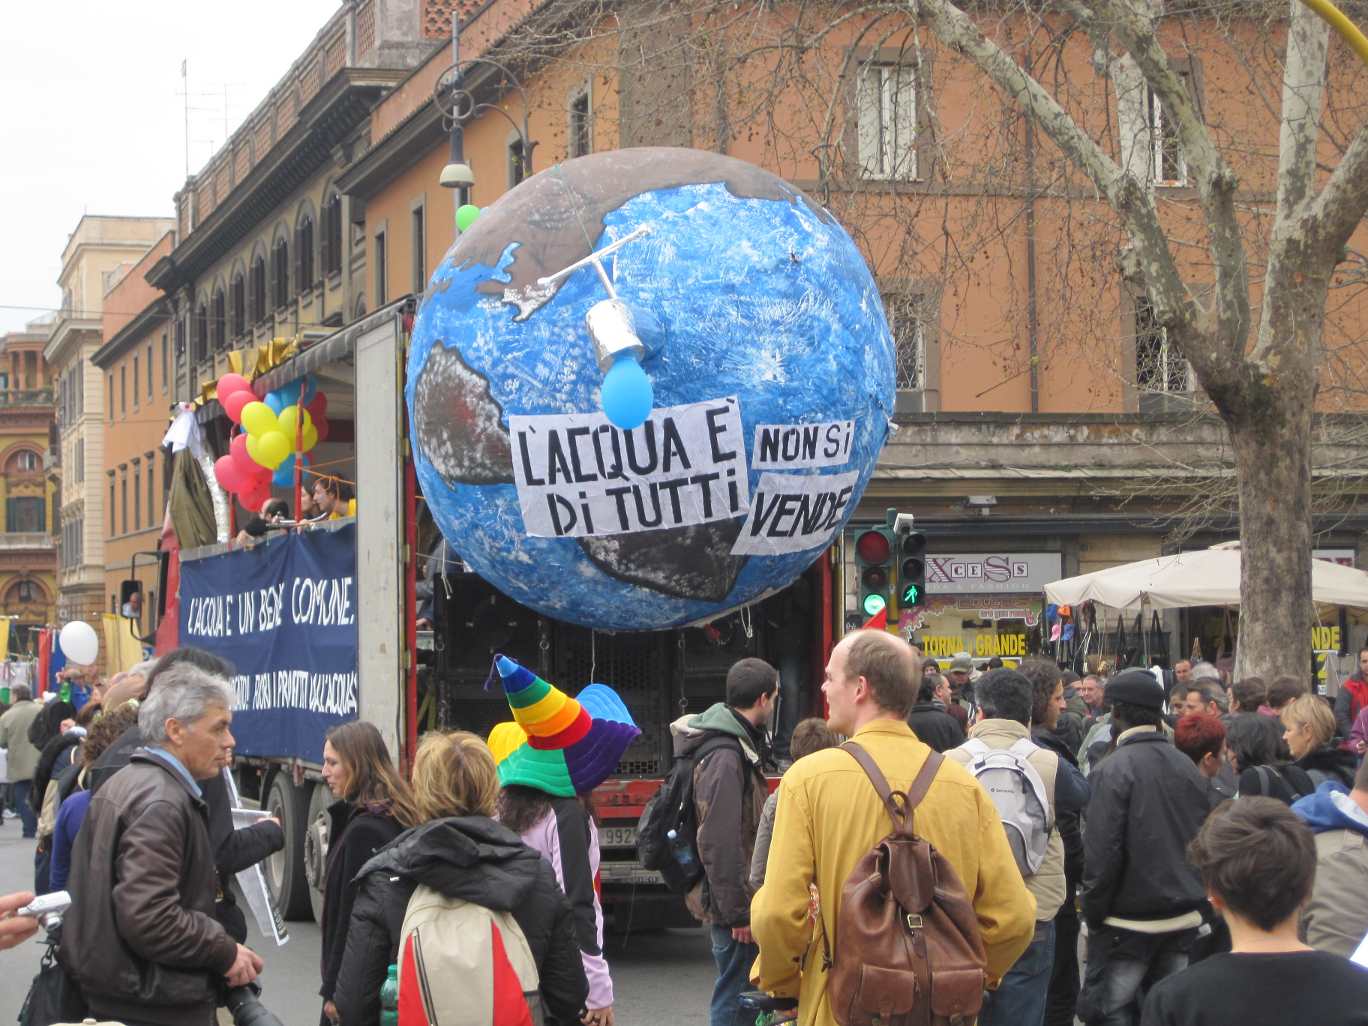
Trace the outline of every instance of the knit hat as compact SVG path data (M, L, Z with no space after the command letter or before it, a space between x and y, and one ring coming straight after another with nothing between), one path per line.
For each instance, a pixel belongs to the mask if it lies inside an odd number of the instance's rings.
M961 652L954 655L949 672L972 672L974 668L972 659L967 652Z
M625 705L613 689L597 682L589 685L574 699L507 656L495 655L495 665L515 721L501 723L491 731L488 741L502 785L525 785L556 796L568 797L593 790L614 772L625 750L641 733Z
M1104 700L1108 703L1120 702L1154 710L1161 710L1165 699L1165 693L1153 674L1144 669L1131 669L1111 677L1106 683L1104 691Z

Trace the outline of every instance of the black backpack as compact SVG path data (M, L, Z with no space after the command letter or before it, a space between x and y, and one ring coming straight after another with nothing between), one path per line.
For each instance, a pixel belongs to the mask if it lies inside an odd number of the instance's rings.
M636 842L639 861L644 868L659 871L666 885L675 893L686 894L702 877L704 872L697 846L697 815L694 800L694 770L707 755L720 748L730 746L740 751L739 741L730 735L717 734L705 740L690 755L677 757L672 764L669 775L644 808L638 821ZM672 830L676 832L677 842L673 846L667 835ZM745 772L744 776L748 786L750 774Z

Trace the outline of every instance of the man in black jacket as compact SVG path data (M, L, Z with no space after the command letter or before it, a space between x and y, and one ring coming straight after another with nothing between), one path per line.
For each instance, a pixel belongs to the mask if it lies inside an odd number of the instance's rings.
M947 712L944 702L937 699L937 691L944 689L943 693L948 696L949 686L944 677L937 675L922 677L917 702L908 713L907 722L919 739L938 752L945 752L964 743L965 735L958 721Z
M1190 949L1207 905L1204 885L1186 855L1187 845L1197 834L1209 810L1206 783L1189 758L1178 751L1160 727L1164 693L1154 676L1143 670L1128 670L1110 679L1105 692L1117 737L1116 750L1096 766L1090 779L1092 791L1084 826L1085 864L1080 906L1088 929L1087 969L1077 1012L1088 1026L1130 1026L1138 1021L1140 990L1187 966Z

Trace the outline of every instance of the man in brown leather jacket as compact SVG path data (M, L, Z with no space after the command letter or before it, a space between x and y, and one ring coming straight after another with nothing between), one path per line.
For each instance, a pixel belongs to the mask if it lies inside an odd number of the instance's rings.
M234 743L230 730L232 694L224 681L186 663L169 668L139 710L139 728L147 744L93 798L75 847L71 878L75 883L72 906L64 924L60 960L80 985L95 1019L117 1019L132 1026L213 1026L222 983L235 986L251 982L263 967L260 957L228 936L213 914L217 883L205 804L197 781L214 776L230 757Z

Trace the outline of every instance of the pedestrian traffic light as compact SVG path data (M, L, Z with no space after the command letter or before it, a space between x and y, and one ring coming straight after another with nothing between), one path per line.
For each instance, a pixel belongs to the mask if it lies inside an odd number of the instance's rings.
M900 542L899 587L898 595L900 608L909 608L924 604L926 588L926 553L927 543L924 533L913 530L902 535Z
M892 563L894 552L892 531L887 528L872 528L859 533L855 542L857 570L859 574L860 607L864 614L871 617L889 607L892 584Z

